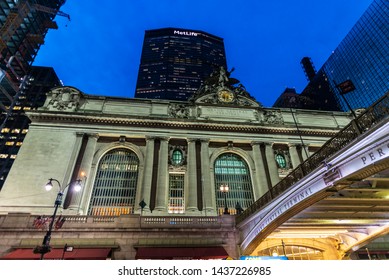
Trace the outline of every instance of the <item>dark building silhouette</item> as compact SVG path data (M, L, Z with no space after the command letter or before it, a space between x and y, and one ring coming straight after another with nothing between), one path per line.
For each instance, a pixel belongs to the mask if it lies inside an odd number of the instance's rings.
M307 77L308 81L312 81L314 78L316 74L316 70L315 69L312 61L310 57L304 57L300 62L302 66Z
M306 88L301 92L300 96L308 98L314 102L314 104L301 104L302 107L296 108L323 110L336 110L349 111L350 109L346 102L350 104L351 109L364 108L368 107L387 92L389 91L389 46L388 42L389 34L389 2L386 0L374 0L343 40L315 75L313 75L314 68L310 58L303 58L301 63L308 78L309 82ZM342 96L339 84L349 80L356 88ZM295 103L289 104L285 95L275 102L274 107L295 107Z
M223 66L226 70L227 66L223 39L202 31L173 28L162 28L164 29L150 30L146 31L144 39L135 95L136 98L167 99L172 100L186 100L194 94L200 87L204 79L208 77L213 71Z

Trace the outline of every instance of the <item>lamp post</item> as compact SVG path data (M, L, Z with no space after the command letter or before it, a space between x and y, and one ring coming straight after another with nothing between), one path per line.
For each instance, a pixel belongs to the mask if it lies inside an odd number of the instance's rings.
M57 183L58 185L59 190L54 204L54 212L51 218L48 231L46 233L41 246L37 246L34 250L34 253L40 253L41 255L40 259L42 260L43 259L45 254L51 251L50 243L52 230L56 216L58 208L62 203L62 200L65 189L74 183L73 190L76 192L80 191L82 187L81 186L81 180L77 180L68 184L68 185L63 188L61 186L60 182L56 179L50 178L48 182L45 187L46 191L50 191L53 187L53 181Z
M227 199L226 199L228 191L229 191L229 186L227 184L223 184L220 186L220 190L224 195L224 200L225 204L224 213L222 214L229 215L227 204Z

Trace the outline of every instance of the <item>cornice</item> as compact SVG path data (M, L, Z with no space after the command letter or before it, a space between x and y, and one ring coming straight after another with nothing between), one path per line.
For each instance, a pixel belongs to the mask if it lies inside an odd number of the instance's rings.
M30 119L38 123L51 122L59 122L65 124L71 124L75 123L80 124L94 124L116 126L128 126L139 127L156 128L198 130L229 132L237 132L259 134L273 134L296 135L315 136L332 137L339 131L333 130L334 131L311 128L313 129L299 127L299 131L293 127L273 126L275 127L264 126L260 124L234 123L230 122L220 123L210 123L209 121L197 120L188 120L178 121L177 119L171 120L143 119L129 118L121 118L109 116L101 116L81 115L61 113L34 112L30 111L28 115Z

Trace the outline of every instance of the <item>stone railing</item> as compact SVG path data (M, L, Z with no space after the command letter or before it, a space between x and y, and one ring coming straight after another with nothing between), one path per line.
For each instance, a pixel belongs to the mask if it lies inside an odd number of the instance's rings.
M165 228L189 227L194 228L211 228L232 227L236 224L233 216L216 216L204 217L188 216L184 217L170 216L161 216L157 217L147 216L142 216L135 214L133 215L109 216L71 216L64 215L56 217L56 220L65 218L65 221L61 227L61 229L88 229L99 228L108 230L118 228L124 229ZM24 213L11 213L7 215L0 215L0 229L29 230L37 229L42 230L47 230L52 216L37 216Z
M358 138L358 136L368 131L382 121L388 118L389 114L389 91L358 117L340 131L332 138L327 141L319 150L302 163L266 193L243 212L240 215L236 216L236 223L238 224L257 211L268 204L274 199L287 190L304 177L316 169L322 167L324 162L333 156L344 147Z

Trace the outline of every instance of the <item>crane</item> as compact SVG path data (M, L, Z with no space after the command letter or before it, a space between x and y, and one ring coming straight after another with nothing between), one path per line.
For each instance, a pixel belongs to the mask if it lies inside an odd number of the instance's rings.
M58 10L45 6L37 4L33 4L32 6L37 10L43 12L52 14L66 17L70 22L70 15Z

